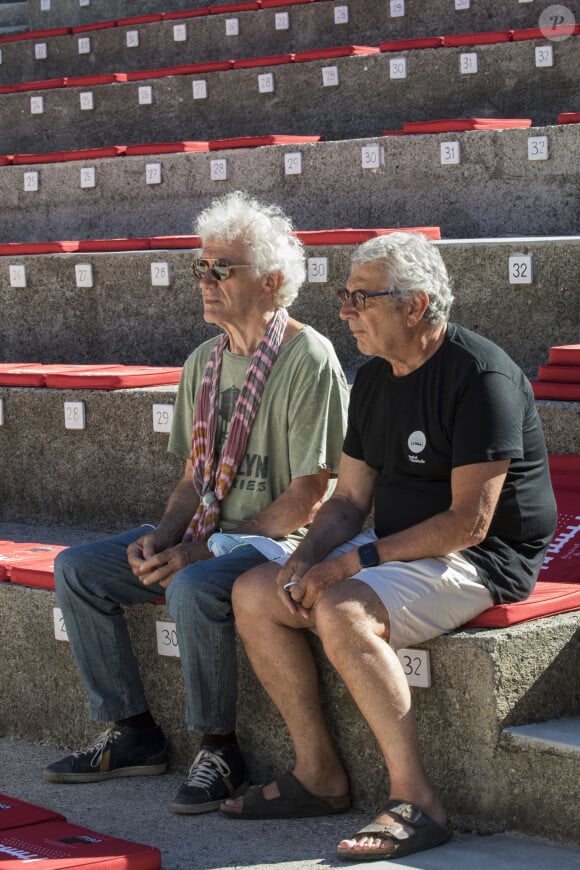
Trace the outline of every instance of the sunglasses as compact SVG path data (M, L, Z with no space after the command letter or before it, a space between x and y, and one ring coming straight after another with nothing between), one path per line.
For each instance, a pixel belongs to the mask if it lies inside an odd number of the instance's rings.
M343 287L336 292L342 306L350 302L355 310L360 311L364 310L366 303L366 299L369 298L384 296L399 296L401 292L394 290L385 290L377 292L369 293L360 290L356 290L351 293Z
M192 270L196 278L200 280L209 272L218 281L223 281L229 278L232 270L240 268L255 268L248 264L233 264L225 259L220 258L211 260L200 258L194 258L192 265Z

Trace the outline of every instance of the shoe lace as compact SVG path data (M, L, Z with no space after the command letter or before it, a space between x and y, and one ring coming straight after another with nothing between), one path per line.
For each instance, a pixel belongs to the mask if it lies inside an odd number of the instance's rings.
M192 764L187 778L186 785L190 787L198 787L207 788L211 786L219 775L226 777L230 775L231 769L220 754L205 749L201 749Z
M115 726L111 726L97 736L94 743L90 747L73 753L75 757L92 754L90 761L91 767L98 767L102 759L105 750L109 744L117 739L121 734L121 730Z

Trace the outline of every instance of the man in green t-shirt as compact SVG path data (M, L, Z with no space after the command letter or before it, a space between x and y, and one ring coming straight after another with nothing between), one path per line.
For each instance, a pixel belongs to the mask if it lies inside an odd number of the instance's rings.
M169 450L185 462L184 472L157 526L141 527L109 539L63 551L55 566L56 589L71 645L89 700L91 719L112 723L89 749L76 752L46 767L43 777L50 782L89 782L127 775L154 775L166 771L167 741L150 713L122 612L122 606L156 600L165 595L168 611L175 621L186 694L186 725L203 735L188 777L171 803L175 813L201 813L216 809L225 798L245 792L249 780L235 734L236 651L231 598L232 584L240 574L267 561L285 559L296 547L336 477L346 424L348 388L330 341L288 315L287 309L305 278L304 253L288 219L278 208L265 206L238 192L215 201L196 221L204 252L192 265L203 299L205 321L220 327L220 334L199 346L186 361L178 391Z

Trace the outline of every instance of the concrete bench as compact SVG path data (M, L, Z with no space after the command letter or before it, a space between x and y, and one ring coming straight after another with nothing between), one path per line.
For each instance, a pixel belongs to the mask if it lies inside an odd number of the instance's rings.
M577 665L579 634L577 612L496 630L463 630L422 645L430 655L432 687L412 689L418 718L419 737L426 764L457 826L486 833L509 828L568 842L579 842L577 809L579 797L578 759L564 748L551 747L550 753L519 749L514 731L530 723L580 714ZM67 643L55 639L54 607L57 603L53 592L0 584L0 604L3 615L3 670L19 677L6 681L0 718L3 735L72 749L89 743L100 727L88 721L86 699ZM172 769L185 773L191 763L193 742L183 723L184 696L178 658L157 653L167 645L175 652L170 618L162 605L144 605L129 609L128 619L152 710L170 737ZM341 753L347 766L356 808L374 811L381 804L388 784L376 743L346 690L324 658L316 639L312 641L321 676L321 693ZM292 751L286 730L239 649L238 734L249 763L252 781L261 782L293 765Z
M538 125L553 123L558 113L571 110L577 89L576 75L580 38L574 36L553 45L554 66L535 67L535 40L476 46L413 50L394 56L390 53L286 64L256 69L237 69L193 75L175 75L115 84L2 94L0 98L0 153L49 151L110 145L112 132L117 144L214 138L286 132L322 135L331 140L376 135L385 130L399 130L406 121L466 116L529 117ZM462 56L472 58L467 65L477 64L477 73L461 73ZM93 92L92 109L81 109L81 93ZM269 76L266 91L259 92L258 75ZM403 60L407 67L406 78L400 78ZM193 81L206 83L197 86L194 99Z
M194 346L216 333L203 320L201 302L190 268L193 250L169 250L114 253L0 256L0 344L3 362L117 363L140 365L181 365ZM550 346L577 342L580 313L578 308L577 281L580 242L578 238L528 238L442 241L437 242L454 284L455 299L452 318L498 342L532 378L547 359ZM339 320L336 293L348 276L352 246L348 245L306 246L310 276L290 310L294 317L312 325L331 340L349 377L363 360L345 325ZM533 276L530 284L510 284L510 257L531 255ZM77 286L77 269L83 279L86 265L90 266L92 286Z
M148 388L110 392L82 390L52 390L44 388L1 387L4 424L0 428L0 479L2 483L1 522L26 522L32 518L39 523L53 523L95 529L121 529L158 519L170 493L183 473L183 462L167 452L167 433L153 430L167 419L164 412L171 412L177 387ZM550 453L580 452L580 402L538 402ZM80 425L83 412L85 429L65 427Z
M5 218L0 229L0 242L46 241L70 238L99 238L190 233L195 212L226 191L242 188L260 198L276 200L289 212L300 229L320 229L341 226L440 226L444 239L514 235L565 235L578 233L578 168L574 159L579 129L574 124L522 129L412 135L221 150L217 152L158 154L0 167L0 192ZM531 150L542 147L549 159L529 159ZM459 157L459 164L441 163L447 153Z
M95 72L147 69L154 57L156 66L170 66L194 61L252 57L265 53L274 55L349 43L374 45L379 40L392 40L411 37L526 28L537 25L538 14L520 3L509 9L482 10L481 4L472 4L469 10L456 11L449 2L422 4L406 2L406 15L391 17L389 5L378 0L359 0L349 6L338 0L238 12L227 12L192 18L177 18L151 23L129 23L104 29L82 30L67 35L42 37L28 43L18 42L2 44L3 59L0 68L0 84ZM48 22L52 8L37 23L44 28L54 26ZM106 3L100 0L99 4L88 9L94 15L100 14ZM36 43L46 45L37 58ZM114 18L127 19L122 11L108 23L115 24Z

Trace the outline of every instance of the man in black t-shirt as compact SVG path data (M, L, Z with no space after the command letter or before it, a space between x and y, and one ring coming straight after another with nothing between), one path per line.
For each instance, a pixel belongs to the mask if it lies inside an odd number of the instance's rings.
M338 855L352 861L399 857L441 844L452 837L447 815L425 772L418 748L409 688L396 652L457 628L494 604L525 599L530 594L556 525L556 508L550 482L545 444L530 385L523 373L497 345L447 320L453 298L446 270L436 246L420 235L397 233L368 241L355 251L347 289L340 291L341 318L346 321L361 351L373 358L359 370L351 394L348 426L336 490L319 512L307 536L282 569L270 562L239 578L234 589L235 619L253 667L288 724L297 756L294 771L221 806L223 811L246 819L336 813L349 807L348 782L323 720L311 652L302 628L313 628L377 738L389 772L390 796L376 822L339 844ZM374 503L374 531L361 531Z

